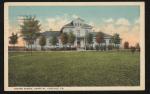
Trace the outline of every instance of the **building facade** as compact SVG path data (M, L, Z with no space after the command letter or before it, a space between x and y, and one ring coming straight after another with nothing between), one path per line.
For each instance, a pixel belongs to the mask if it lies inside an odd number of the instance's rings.
M84 48L85 46L85 38L86 34L91 33L89 32L94 32L92 30L92 26L91 26L87 24L85 24L84 20L83 20L79 18L76 19L67 24L62 27L61 32L70 33L68 32L73 32L73 34L74 34L76 38L75 41L74 46L80 48Z
M93 39L92 46L95 48L96 45L98 45L96 41L96 34L98 33L93 31L93 27L90 25L86 24L84 20L80 18L78 18L74 20L67 24L62 27L60 31L46 31L41 34L46 37L46 45L43 47L46 49L56 47L60 48L64 46L62 45L60 37L61 33L67 33L72 32L75 36L75 40L73 45L71 46L74 47L79 48L83 48L83 50L86 46L87 45L86 40L86 36L89 32L90 33L93 35ZM104 37L104 42L100 44L102 45L105 45L107 47L109 45L113 45L112 40L112 36L108 34L103 33ZM50 43L50 40L53 36L57 36L58 42L56 46L55 44L55 46ZM39 44L39 39L37 39L37 40L32 47L38 49L42 48L41 47ZM118 45L120 45L119 43Z

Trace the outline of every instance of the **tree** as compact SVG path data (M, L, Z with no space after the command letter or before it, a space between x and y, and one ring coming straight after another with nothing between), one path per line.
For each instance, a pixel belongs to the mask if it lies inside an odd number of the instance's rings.
M125 41L127 42L124 42L124 49L129 49L129 42Z
M70 49L72 44L73 46L75 39L75 35L71 32L69 32L68 37L68 42L70 46Z
M138 51L140 51L140 46L138 42L135 47L137 50Z
M50 39L50 43L55 46L56 46L56 45L58 42L58 40L56 35L55 35Z
M39 40L39 45L41 46L41 50L43 50L43 46L47 45L46 44L46 40L45 36L41 36Z
M113 44L114 42L114 47L118 49L119 48L118 44L120 44L121 40L120 36L118 35L120 34L115 33L112 38Z
M68 37L67 33L62 33L60 37L61 41L62 45L63 43L63 48L65 44L66 45L68 42Z
M96 41L99 45L99 49L100 48L100 44L104 41L104 34L102 32L98 32L96 35Z
M13 49L15 47L15 43L16 45L18 41L18 35L13 33L12 34L9 38L10 38L10 39L9 43L13 45Z
M26 43L28 46L28 48L30 44L31 46L31 53L32 51L32 46L36 40L40 35L39 30L40 32L40 28L41 24L40 26L38 19L37 21L35 17L27 16L26 16L23 21L23 23L24 24L20 25L21 29L21 33L23 37L23 38L26 42Z
M86 39L87 43L91 45L91 43L93 48L93 34L89 33L88 33L86 37Z

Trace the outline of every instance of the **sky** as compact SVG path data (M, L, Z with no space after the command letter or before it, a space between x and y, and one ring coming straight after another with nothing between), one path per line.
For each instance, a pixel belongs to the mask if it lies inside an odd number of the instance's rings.
M9 21L10 29L9 27L10 32L9 32L11 35L11 32L18 32L19 28L19 24L23 23L21 22L23 21L19 20L21 17L27 15L36 16L36 17L40 22L42 26L41 27L41 32L43 32L51 29L55 31L60 30L62 26L79 17L84 20L85 20L85 23L92 25L95 32L101 31L108 34L112 35L115 33L119 33L121 38L122 38L122 43L125 43L123 42L128 41L130 45L134 45L139 42L140 24L139 26L140 8L139 6L10 6L9 9ZM21 46L21 41L20 44Z

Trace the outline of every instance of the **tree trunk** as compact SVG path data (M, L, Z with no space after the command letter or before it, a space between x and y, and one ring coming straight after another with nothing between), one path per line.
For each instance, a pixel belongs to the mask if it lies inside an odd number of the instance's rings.
M64 43L63 45L63 50L65 50Z
M100 42L99 45L98 50L100 50Z
M41 47L41 52L42 50L42 45Z
M24 43L24 51L26 51L25 42Z
M65 50L67 50L67 45L65 43Z
M27 51L29 51L29 43L27 43Z
M13 46L13 50L15 51L15 43Z
M71 47L71 43L70 46L70 50L72 50Z
M34 42L35 45L35 50L37 50L37 45L35 43L36 43L36 39Z
M30 50L32 56L32 43L31 45L31 52Z
M107 49L106 44L106 40L105 42L105 46L104 50L106 51Z

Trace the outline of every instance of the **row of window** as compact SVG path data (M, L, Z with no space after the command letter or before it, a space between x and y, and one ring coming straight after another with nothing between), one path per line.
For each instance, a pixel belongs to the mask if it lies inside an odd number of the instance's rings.
M81 23L73 23L75 24L73 25L78 27L82 25Z

